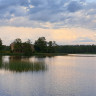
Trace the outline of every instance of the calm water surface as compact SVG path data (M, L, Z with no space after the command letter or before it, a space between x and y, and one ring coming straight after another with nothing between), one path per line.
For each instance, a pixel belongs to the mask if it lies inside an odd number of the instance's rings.
M96 55L86 55L78 54L76 55L72 54L74 55L63 56L45 57L22 57L4 56L0 57L0 96L96 96Z

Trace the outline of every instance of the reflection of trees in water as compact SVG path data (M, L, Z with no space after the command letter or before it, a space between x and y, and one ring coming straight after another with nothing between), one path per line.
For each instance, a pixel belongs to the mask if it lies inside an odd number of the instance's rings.
M39 58L46 58L46 57L50 58L55 57L55 56L48 55L50 56L42 55L37 55L34 57Z
M20 62L16 61L18 62L11 62L7 64L4 64L3 66L5 70L8 70L16 72L21 72L34 71L44 71L48 68L47 67L44 63L37 62L33 63L27 62Z
M47 64L46 66L45 62L38 62L40 61L36 62L38 61L34 62L29 62L29 60L28 62L29 58L25 58L14 56L10 56L9 61L9 62L2 63L4 62L2 62L2 58L1 56L0 65L0 69L3 69L15 72L25 72L32 71L30 72L36 71L34 72L42 71L46 71L47 69ZM23 60L22 61L22 59L23 59Z
M47 56L41 55L37 55L35 56L29 56L31 57L25 56L10 56L9 59L11 61L29 61L32 57L34 59L35 58L37 62L38 59L38 63L40 59L41 61L41 58L43 63L46 57L47 58L51 58L55 56Z
M19 60L21 61L21 58L23 57L19 56L10 56L9 59L10 61Z
M10 62L14 61L14 62L18 61L21 62L19 61L29 62L29 58L31 57L26 56L28 57L22 56L10 56L9 59Z
M0 69L2 66L2 56L0 56Z
M56 56L43 56L37 55L39 56L34 56L35 60L35 61L39 62L37 61L42 62L46 62L47 59L54 58Z

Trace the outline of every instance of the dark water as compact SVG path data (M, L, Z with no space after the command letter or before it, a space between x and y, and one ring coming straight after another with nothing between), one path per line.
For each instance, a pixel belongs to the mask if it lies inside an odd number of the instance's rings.
M96 96L96 55L83 55L78 54L76 55L61 56L47 57L22 57L4 56L0 57L0 96Z

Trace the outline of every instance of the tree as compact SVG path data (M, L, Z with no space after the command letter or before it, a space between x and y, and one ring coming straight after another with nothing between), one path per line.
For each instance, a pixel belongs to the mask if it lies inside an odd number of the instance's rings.
M36 52L40 52L44 53L47 52L47 43L45 37L39 37L38 40L35 41L34 45Z
M32 45L30 40L28 38L28 41L24 42L23 45L23 51L24 55L28 55L26 56L32 55L33 51L34 51L32 47L34 46Z
M15 39L14 44L14 51L17 52L22 52L22 42L20 38L16 38L18 39Z
M0 50L2 50L3 45L2 44L2 40L0 38Z
M50 53L55 53L56 51L56 49L57 45L55 41L49 41L48 44L48 48L47 52Z

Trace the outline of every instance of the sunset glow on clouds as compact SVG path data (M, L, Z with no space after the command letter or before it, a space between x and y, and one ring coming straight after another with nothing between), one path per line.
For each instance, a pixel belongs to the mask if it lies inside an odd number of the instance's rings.
M57 0L59 1L53 0L0 0L0 36L3 41L3 43L8 45L9 44L15 39L17 38L21 38L24 41L28 39L31 39L33 43L38 37L45 36L47 40L53 40L57 42L59 44L96 44L96 20L96 4L95 0Z
M27 28L21 27L1 27L0 30L3 30L0 32L0 36L1 36L3 41L4 41L3 43L7 45L13 42L15 40L13 39L20 38L23 40L21 41L25 41L30 38L33 43L34 43L35 40L41 36L42 38L42 36L47 37L45 38L49 41L50 40L57 41L58 44L63 44L67 45L72 44L95 44L96 35L94 30L94 32L88 29L78 28L72 28L68 29L70 28L55 29L51 29L35 28L29 28L25 27Z

